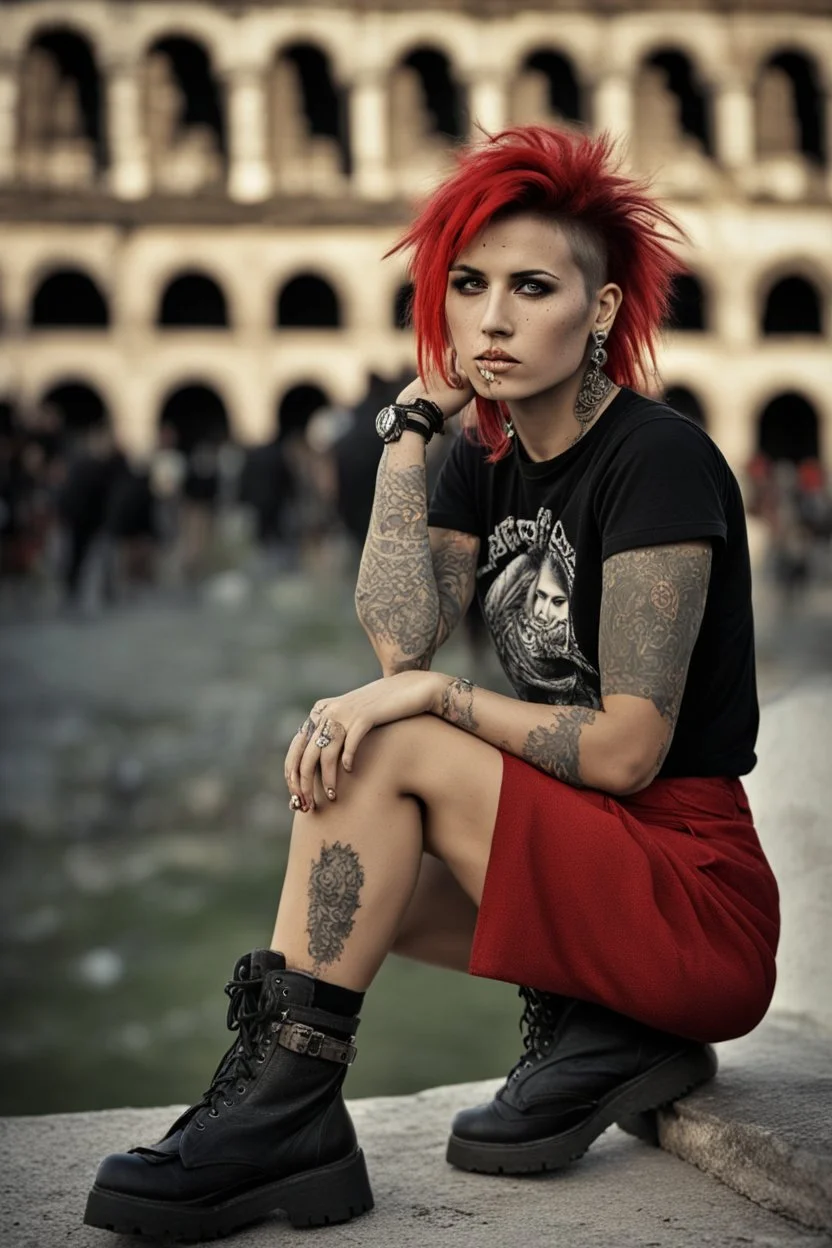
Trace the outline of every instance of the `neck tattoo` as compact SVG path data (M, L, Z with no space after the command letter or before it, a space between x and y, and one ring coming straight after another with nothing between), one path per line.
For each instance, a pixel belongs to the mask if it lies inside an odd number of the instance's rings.
M581 439L598 414L600 407L613 388L613 381L595 365L590 363L585 373L576 401L574 412L575 418L581 428L572 440L572 445Z

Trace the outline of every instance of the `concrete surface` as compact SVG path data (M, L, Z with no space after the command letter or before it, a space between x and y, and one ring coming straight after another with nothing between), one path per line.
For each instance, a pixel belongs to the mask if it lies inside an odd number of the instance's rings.
M495 1083L437 1088L411 1097L368 1099L350 1105L367 1155L377 1210L348 1224L320 1232L321 1240L336 1248L348 1245L385 1248L469 1245L473 1248L546 1248L732 1248L752 1244L760 1248L817 1248L830 1242L828 1236L795 1225L745 1199L681 1160L611 1129L578 1164L555 1175L513 1180L466 1174L450 1169L443 1157L449 1120L456 1109L488 1098ZM3 1241L10 1248L104 1248L115 1243L138 1243L81 1225L86 1192L101 1154L160 1137L178 1110L129 1110L2 1120L0 1144L0 1195ZM251 1248L310 1243L317 1233L293 1231L278 1216L238 1234L232 1242Z
M744 780L760 838L777 878L781 891L782 933L778 957L778 983L773 1004L775 1010L811 1015L832 1029L832 812L830 773L830 743L832 739L832 680L821 675L810 685L805 685L763 706L758 744L758 767Z
M808 1226L832 1233L832 1033L802 1017L770 1017L751 1036L719 1046L720 1072L717 1080L659 1115L659 1135L662 1146L760 1204Z

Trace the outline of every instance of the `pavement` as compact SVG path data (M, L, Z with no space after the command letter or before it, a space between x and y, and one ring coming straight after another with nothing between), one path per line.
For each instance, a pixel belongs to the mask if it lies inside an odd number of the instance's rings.
M369 1098L350 1105L367 1159L377 1208L361 1219L316 1233L332 1248L360 1244L364 1248L469 1245L473 1248L693 1248L755 1245L759 1248L815 1248L832 1243L829 1197L832 1150L828 1105L813 1099L818 1079L812 1063L823 1055L829 1087L829 1036L810 1034L810 1050L792 1066L780 1098L770 1096L766 1059L782 1074L782 1045L793 1055L801 1053L807 1034L799 1021L765 1024L757 1041L760 1064L730 1059L723 1045L724 1073L712 1090L679 1104L676 1125L662 1123L664 1141L695 1160L711 1173L611 1128L578 1163L556 1174L519 1178L480 1176L455 1171L443 1160L448 1124L455 1110L490 1098L497 1081L433 1089L407 1097ZM118 1242L108 1232L82 1226L85 1197L99 1157L161 1136L179 1108L129 1109L0 1121L0 1214L7 1248L104 1248ZM743 1156L743 1174L761 1174L764 1159L774 1184L761 1197L782 1207L777 1214L713 1178L716 1151L735 1160L721 1177L733 1183ZM234 1236L241 1248L309 1244L316 1232L292 1230L279 1214ZM756 1135L768 1144L754 1159L745 1146ZM798 1224L796 1217L825 1221L825 1229ZM796 1196L787 1197L792 1179Z

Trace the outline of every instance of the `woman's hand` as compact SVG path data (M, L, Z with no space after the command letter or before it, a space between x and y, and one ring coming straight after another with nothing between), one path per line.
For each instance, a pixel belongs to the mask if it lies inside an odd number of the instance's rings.
M468 378L460 368L457 361L455 352L450 350L447 361L448 371L452 384L446 384L438 374L432 374L426 380L418 377L399 394L397 402L404 404L418 398L425 398L437 404L447 420L463 409L476 395Z
M328 799L333 802L337 795L337 778L339 759L346 772L352 769L357 748L361 741L374 727L429 712L435 707L448 678L432 672L409 671L375 681L340 697L319 699L291 742L285 761L285 775L292 809L306 811L315 809L314 791L316 772L320 769L322 783Z

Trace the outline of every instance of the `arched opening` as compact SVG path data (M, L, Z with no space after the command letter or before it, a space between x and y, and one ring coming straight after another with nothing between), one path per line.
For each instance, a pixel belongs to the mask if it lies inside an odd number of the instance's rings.
M62 427L70 437L80 435L95 427L107 424L109 419L107 408L97 390L83 382L73 381L56 385L43 395L39 403L42 408L51 407L59 413Z
M793 155L801 155L817 163L823 163L827 157L828 137L824 133L824 102L815 65L804 53L785 51L770 58L761 72L757 88L757 138L758 154L762 159Z
M149 51L144 64L144 109L151 173L156 189L166 193L183 194L221 183L225 173L226 136L221 94L206 48L192 39L177 36L158 40Z
M527 55L512 91L512 119L515 124L527 124L561 122L578 122L585 119L580 87L569 57L552 50L542 49Z
M819 423L815 408L805 397L795 392L786 392L775 397L764 407L759 418L758 435L758 447L760 452L772 460L786 460L797 463L807 459L819 459Z
M277 416L278 435L281 440L294 434L302 433L314 413L321 408L330 405L330 400L325 391L315 384L306 383L294 386L284 394L279 404Z
M163 294L157 321L158 326L179 327L229 327L225 295L219 285L208 276L191 271L170 281Z
M103 124L101 83L92 48L86 38L65 26L43 30L31 43L22 66L18 112L18 167L23 181L73 187L91 184L106 162L105 128Z
M640 157L647 160L696 154L713 155L710 102L707 92L687 55L673 48L655 52L640 68L636 89L636 127Z
M278 293L276 312L276 326L283 328L338 328L341 324L341 318L338 297L332 286L324 279L309 273L303 273L288 281Z
M350 168L348 129L344 93L335 83L327 55L312 43L295 43L282 50L275 63L272 82L271 115L272 148L278 166L297 161L306 162L309 188L314 189L329 175L349 174Z
M161 427L172 430L176 447L185 455L190 455L197 446L204 444L218 445L230 439L229 423L225 403L212 387L200 384L190 384L181 387L170 393L163 406L159 422Z
M398 330L405 331L412 329L412 306L414 290L413 284L408 281L399 286L394 296L393 313L393 327Z
M707 428L707 423L702 403L694 392L685 386L670 386L665 393L665 402L676 411L690 419L703 428Z
M692 274L675 274L672 284L667 329L678 332L704 332L708 327L708 323L705 292L702 284L698 278Z
M106 327L109 323L109 314L105 299L95 282L87 275L79 270L68 269L55 272L44 278L34 293L29 321L33 328L74 327Z
M762 335L788 335L801 334L818 335L822 333L822 314L820 293L813 283L799 276L789 275L777 281L769 292L765 302L762 321Z

